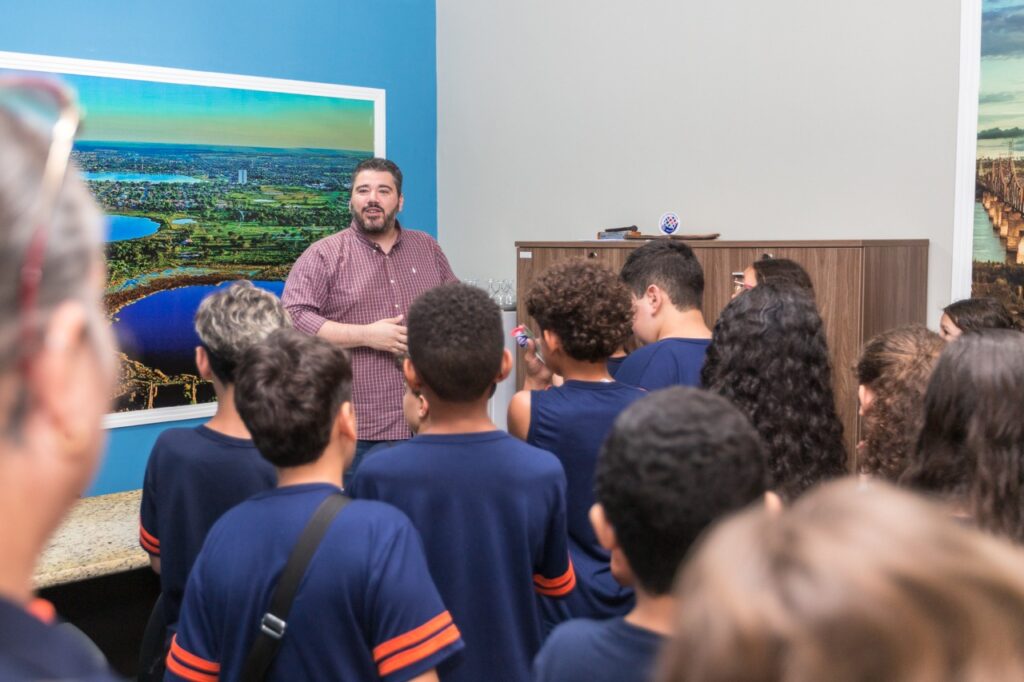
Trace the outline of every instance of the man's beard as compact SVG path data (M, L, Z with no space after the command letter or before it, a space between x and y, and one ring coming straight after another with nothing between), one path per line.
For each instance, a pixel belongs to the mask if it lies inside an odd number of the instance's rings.
M395 225L398 206L390 213L385 213L383 221L380 225L370 225L365 222L360 212L353 212L352 216L357 228L361 231L367 234L382 234L388 232Z

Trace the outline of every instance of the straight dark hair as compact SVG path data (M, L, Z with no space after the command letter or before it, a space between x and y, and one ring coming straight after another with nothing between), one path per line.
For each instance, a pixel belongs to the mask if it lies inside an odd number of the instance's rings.
M705 283L703 270L692 249L684 243L670 240L654 240L632 250L621 270L621 276L636 297L641 297L650 285L654 284L663 290L678 310L701 309Z
M285 468L308 464L319 459L329 443L331 430L342 405L351 401L352 370L345 351L321 338L307 335L290 328L283 328L272 333L264 340L244 350L235 372L235 402L240 416L251 434L254 444L263 456L276 467Z
M1024 425L1015 396L1019 396L1024 385L1024 334L1010 330L987 330L962 336L944 349L935 368L925 396L925 419L913 460L901 480L902 484L927 492L951 498L965 505L981 527L1024 543Z

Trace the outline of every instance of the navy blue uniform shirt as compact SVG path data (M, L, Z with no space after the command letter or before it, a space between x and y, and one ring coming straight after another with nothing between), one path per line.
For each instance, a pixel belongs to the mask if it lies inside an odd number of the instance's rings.
M0 680L7 682L24 682L42 680L74 680L78 682L111 682L118 679L109 669L101 653L82 633L55 621L51 603L38 600L33 605L32 612L0 597Z
M589 512L594 503L594 473L600 449L617 416L634 401L646 395L646 391L617 382L589 382L568 380L561 386L542 391L532 391L530 425L526 440L530 444L555 454L561 462L567 478L567 522L571 554L577 578L577 587L573 594L556 604L545 604L550 624L576 617L606 618L627 613L633 606L633 591L622 587L612 577L609 566L610 554L599 545L590 521Z
M667 338L639 348L627 356L615 374L616 381L651 391L675 385L681 385L699 387L701 382L700 376L710 339Z
M576 578L568 556L565 511L565 476L556 457L499 431L454 435L422 435L378 453L364 462L354 481L354 497L383 500L405 511L422 535L431 573L466 642L465 660L452 671L439 671L444 682L529 681L531 661L540 647L543 635L537 594L558 597L572 592Z
M266 680L344 680L404 682L431 670L463 648L458 629L442 603L427 568L420 539L408 519L395 508L375 502L353 501L336 516L309 564L292 605L280 646ZM303 529L321 502L340 488L323 482L279 488L260 494L230 510L212 528L189 578L177 633L167 659L167 679L194 682L238 679L245 659L286 562Z
M648 682L652 679L658 653L664 639L658 633L637 627L620 618L602 621L579 619L564 623L556 628L535 660L533 682Z
M161 559L160 579L169 634L175 629L188 575L209 529L229 509L259 492L273 488L276 484L276 470L260 454L251 440L231 437L202 426L194 428L176 428L163 431L154 445L147 465L143 486L140 525L140 544L147 552Z

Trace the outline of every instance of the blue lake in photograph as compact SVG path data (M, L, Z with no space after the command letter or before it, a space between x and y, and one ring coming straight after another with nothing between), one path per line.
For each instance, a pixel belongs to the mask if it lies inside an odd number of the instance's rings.
M200 342L194 330L193 318L200 303L205 296L219 289L229 286L232 282L225 282L218 285L196 285L161 291L129 304L118 312L113 327L122 349L129 357L170 376L183 373L197 374L194 362L194 349ZM253 281L255 285L279 296L283 293L284 281Z
M139 238L156 233L160 224L150 218L134 216L108 215L108 231L107 242L119 241Z
M86 172L82 174L86 180L100 182L150 183L154 184L169 183L199 183L205 181L190 176L175 174L122 173L118 172Z

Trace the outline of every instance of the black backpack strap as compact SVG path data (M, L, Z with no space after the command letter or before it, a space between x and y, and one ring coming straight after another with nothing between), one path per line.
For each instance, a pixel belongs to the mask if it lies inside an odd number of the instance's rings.
M268 611L262 616L260 630L249 650L240 679L244 682L259 682L263 680L276 654L287 627L287 618L294 598L310 561L335 517L352 500L343 494L336 493L328 496L319 506L304 529L290 555L270 600Z

